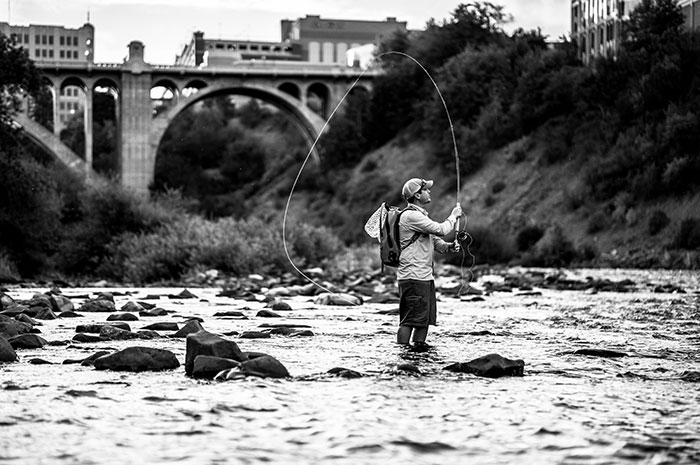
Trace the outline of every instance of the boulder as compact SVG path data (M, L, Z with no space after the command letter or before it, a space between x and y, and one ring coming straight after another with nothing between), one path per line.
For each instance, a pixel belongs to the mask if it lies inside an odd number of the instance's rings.
M111 325L104 325L100 330L99 334L100 338L108 340L125 340L136 339L140 337L137 333L132 332L128 330L121 329Z
M165 331L177 331L179 328L178 324L173 322L159 322L157 323L150 324L143 327L144 330Z
M31 349L40 348L47 344L47 341L41 337L35 334L22 334L9 338L8 341L15 350L20 349Z
M8 341L4 337L0 337L0 363L13 362L17 360L17 355L14 349Z
M113 314L112 314L107 317L107 321L137 321L139 320L138 316L135 315L131 313L115 313Z
M5 315L0 315L0 337L10 338L19 334L30 333L32 330L32 325L22 322L18 321L13 318L9 317Z
M86 301L79 307L78 312L102 312L113 313L116 309L113 301L105 298L101 298L97 299L90 299Z
M240 338L245 339L257 339L270 338L271 336L272 335L268 332L258 331L244 331L240 336Z
M99 370L128 371L136 372L147 371L160 371L178 368L180 364L175 355L171 352L167 350L148 347L133 346L108 355L97 358L94 362L94 367Z
M279 300L273 300L275 301L269 303L267 306L273 310L280 311L288 311L292 310L291 306L286 302Z
M363 374L354 370L341 367L334 367L327 371L328 374L343 378L350 379L355 378L359 378L364 376Z
M192 377L200 379L213 379L219 372L240 366L240 363L234 360L226 358L204 355L199 355L194 360L192 375Z
M81 333L100 333L104 326L109 326L118 328L127 331L131 330L130 326L127 323L117 322L116 323L104 324L92 324L80 325L76 326L76 332Z
M107 355L109 355L110 352L103 350L97 352L90 356L84 359L65 359L61 364L80 364L83 366L93 366L95 360L100 357Z
M446 370L456 372L470 373L479 376L491 378L498 378L504 376L523 376L524 368L524 361L519 359L513 360L505 358L497 354L489 354L464 363L456 363L443 368Z
M262 377L283 378L290 377L289 373L282 363L273 357L268 355L264 355L244 362L240 366L240 370L247 375Z
M274 318L281 318L281 315L278 314L270 310L263 309L259 311L258 311L256 315L257 317Z
M135 302L131 301L129 301L120 308L121 312L132 312L136 313L144 310L143 306Z
M101 342L102 340L100 337L95 335L82 333L77 333L71 340L77 342L88 343Z
M59 313L66 312L73 312L75 309L74 305L71 300L66 297L62 295L50 295L53 303L54 311Z
M185 338L192 334L199 333L197 332L205 331L201 324L198 320L189 320L184 326L170 337L177 338Z
M220 357L242 362L247 360L236 343L225 339L203 330L198 332L188 335L186 339L186 348L185 371L187 375L191 375L194 367L194 360L201 355L206 355Z
M44 320L53 320L58 318L56 314L49 308L39 308L39 309L35 315L34 318Z
M168 314L168 312L164 309L159 307L155 307L155 308L146 309L141 311L139 311L139 315L143 317L153 317L164 316Z

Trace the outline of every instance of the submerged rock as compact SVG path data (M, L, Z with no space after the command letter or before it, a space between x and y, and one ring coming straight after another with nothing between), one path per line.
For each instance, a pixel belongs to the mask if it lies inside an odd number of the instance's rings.
M132 313L124 312L126 313L116 313L112 314L107 317L107 321L137 321L139 320L138 316L137 316Z
M237 367L241 364L234 360L226 358L206 355L200 355L195 358L193 366L192 375L193 378L202 379L214 379L215 376L222 371Z
M78 312L100 312L113 313L116 309L113 300L108 300L105 298L99 298L97 299L91 299L86 301L79 307Z
M14 349L31 349L40 348L47 344L47 341L41 337L35 334L22 334L10 338L8 341Z
M94 362L94 367L99 370L128 371L138 372L145 371L158 371L174 369L181 365L174 354L168 350L145 347L134 346L108 355L97 358Z
M444 368L444 370L474 374L474 375L492 378L498 378L504 376L524 376L524 361L519 359L513 360L505 358L497 354L489 354L465 363L455 363Z
M186 341L186 350L185 371L187 375L191 375L194 367L194 360L199 356L204 355L220 357L242 362L247 359L235 342L227 340L204 330L188 335Z
M0 337L9 338L21 334L30 333L32 330L32 325L27 323L21 322L14 319L5 315L0 315Z
M319 305L349 306L358 306L363 304L362 298L351 294L345 293L322 293L314 299L314 304Z
M604 349L584 348L582 349L578 349L568 353L575 355L584 355L602 357L607 358L611 358L624 357L628 355L627 353L612 350Z
M269 355L265 355L245 362L240 365L240 368L243 373L247 375L262 377L283 378L291 376L283 364L273 357Z
M365 376L359 372L354 370L341 367L334 367L327 371L328 374L336 376L343 378L359 378Z

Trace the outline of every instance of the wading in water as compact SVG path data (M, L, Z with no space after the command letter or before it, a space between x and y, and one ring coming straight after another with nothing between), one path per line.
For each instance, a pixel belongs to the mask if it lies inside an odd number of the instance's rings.
M440 223L430 219L424 207L432 201L430 190L434 181L412 178L405 183L402 189L402 195L408 204L399 221L399 242L401 250L397 272L400 300L399 308L400 318L397 339L398 344L408 344L411 340L416 348L427 348L426 341L429 325L436 325L437 310L433 270L433 251L441 252L458 251L457 242L446 242L441 238L454 230L458 219L462 216L462 209L458 202L446 220Z

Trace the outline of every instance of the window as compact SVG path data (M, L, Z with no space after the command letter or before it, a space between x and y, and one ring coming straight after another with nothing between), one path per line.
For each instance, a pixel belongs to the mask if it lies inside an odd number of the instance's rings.
M40 55L40 51L39 49L35 49L35 57L39 57Z
M40 44L41 40L41 36L37 34L35 37L35 44Z
M29 43L29 34L24 34L24 43Z
M77 47L78 45L78 38L79 37L75 36L73 38L73 45Z
M42 45L46 45L47 43L47 37L46 35L42 35L41 37L41 41Z
M59 44L62 46L66 45L65 44L65 38L62 34L59 38Z
M60 102L59 105L60 110L65 110L65 102Z
M53 45L54 43L54 37L49 35L48 40L49 45Z
M60 50L59 55L60 58L63 59L65 58L65 54L64 50Z
M44 59L47 55L47 51L46 49L42 49L42 57L44 57Z
M53 58L54 57L54 53L53 49L49 49L48 53L49 58Z
M75 50L74 49L73 54L74 59L78 59L78 52L79 51Z

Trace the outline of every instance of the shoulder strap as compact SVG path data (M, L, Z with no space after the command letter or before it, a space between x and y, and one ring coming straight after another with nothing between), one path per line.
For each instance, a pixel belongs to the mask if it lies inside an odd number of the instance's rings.
M395 224L396 231L395 232L395 236L400 249L400 250L404 250L416 241L420 237L421 233L415 232L413 236L410 240L406 245L402 247L400 243L399 233L399 229L400 217L406 210L412 209L410 205L403 209L399 212L397 220Z

